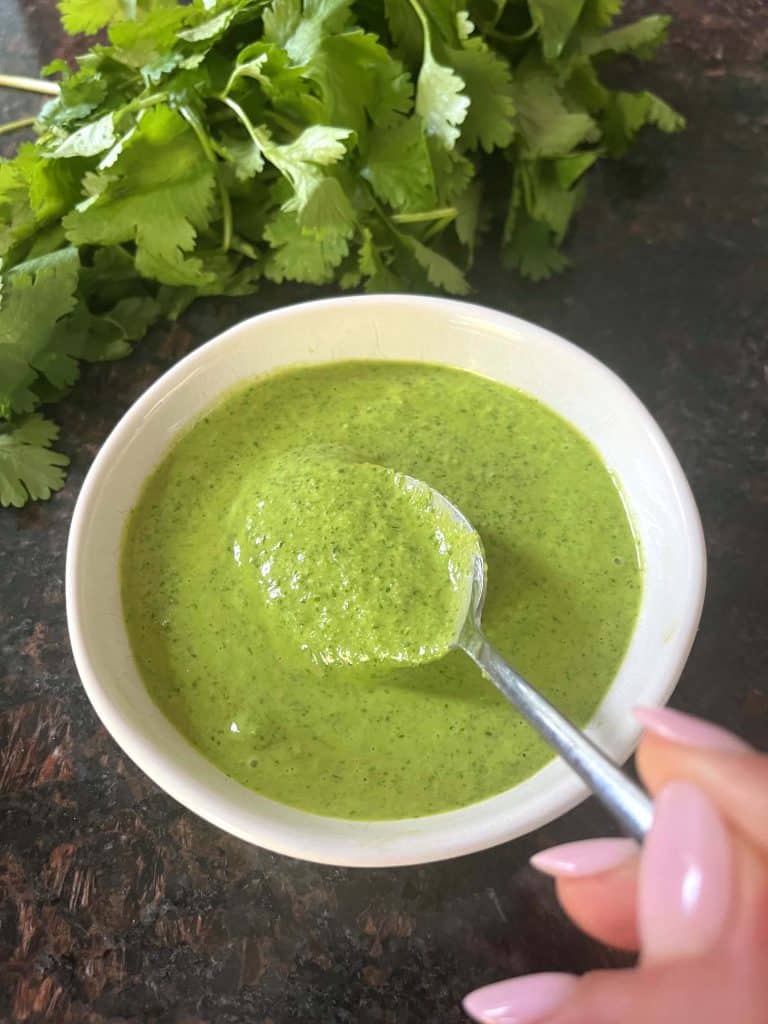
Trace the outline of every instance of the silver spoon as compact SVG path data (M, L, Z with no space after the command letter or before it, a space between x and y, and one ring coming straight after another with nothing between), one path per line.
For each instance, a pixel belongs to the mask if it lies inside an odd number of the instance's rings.
M481 616L486 592L486 568L482 540L462 512L443 495L423 482L409 477L407 483L415 488L429 490L434 507L450 514L474 538L473 569L467 596L466 614L452 646L461 650L473 660L483 673L518 710L529 724L552 746L589 787L594 794L613 815L625 833L639 841L643 840L652 823L653 807L649 798L619 767L504 660L482 633Z

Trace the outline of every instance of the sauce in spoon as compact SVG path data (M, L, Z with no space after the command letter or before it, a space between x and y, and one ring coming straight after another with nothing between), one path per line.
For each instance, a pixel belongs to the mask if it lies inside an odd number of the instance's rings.
M280 637L289 636L316 661L328 665L391 661L414 665L442 657L450 649L466 611L467 586L472 574L472 540L443 506L434 504L429 489L391 469L356 459L353 453L329 445L292 449L280 456L254 486L246 485L232 513L235 537L233 555L240 568L257 579L272 627Z

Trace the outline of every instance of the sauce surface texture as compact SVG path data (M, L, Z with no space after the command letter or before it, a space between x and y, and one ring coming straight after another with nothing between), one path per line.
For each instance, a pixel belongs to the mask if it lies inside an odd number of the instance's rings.
M351 362L284 370L226 397L173 446L149 480L125 530L122 571L124 613L134 655L151 696L176 727L220 770L264 796L316 813L355 819L404 818L454 809L506 790L548 762L551 752L460 651L420 666L383 662L397 636L406 662L427 635L432 635L453 611L450 596L438 615L429 594L439 565L423 534L424 519L391 506L391 476L382 467L423 480L453 500L480 533L488 561L488 588L483 620L486 633L506 657L571 718L584 725L615 676L632 632L643 584L634 536L615 483L592 446L574 428L532 398L474 374L428 364ZM402 588L391 608L409 602L407 619L370 614L372 597L388 585ZM334 613L320 628L303 614L300 598L312 594ZM339 562L321 558L356 530L359 542L342 558L345 576L334 578ZM407 546L423 551L423 573L413 573ZM366 543L359 544L360 522L371 519ZM339 583L351 579L349 593L339 595ZM350 611L349 634L344 634L343 611ZM270 556L269 536L280 545ZM385 506L390 516L372 514Z
M354 451L336 446L312 445L287 450L246 481L228 519L235 561L241 568L241 585L267 614L261 618L277 647L297 646L319 664L423 663L445 656L459 632L469 601L476 534L461 527L443 503L433 501L429 487L392 469L363 461Z

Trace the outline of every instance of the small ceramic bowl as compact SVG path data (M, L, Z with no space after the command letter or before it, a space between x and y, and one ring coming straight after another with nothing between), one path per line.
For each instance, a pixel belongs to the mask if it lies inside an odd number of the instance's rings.
M475 371L531 394L576 426L596 446L619 485L643 551L645 578L639 617L624 661L587 732L620 763L629 756L640 734L630 711L635 704L662 705L677 682L696 633L705 590L706 560L700 517L681 467L657 424L630 389L605 366L579 348L535 325L473 304L413 296L369 296L323 300L276 310L239 324L192 353L163 376L126 413L96 457L77 501L67 551L66 588L69 631L78 671L97 714L124 751L163 789L200 816L246 841L293 857L346 866L394 866L446 859L493 846L536 829L574 806L588 794L582 782L559 760L553 760L535 775L501 794L465 808L420 819L374 822L354 822L308 814L260 796L225 776L183 738L149 698L132 658L121 609L119 556L124 524L145 480L178 434L235 385L282 366L358 358L427 361Z

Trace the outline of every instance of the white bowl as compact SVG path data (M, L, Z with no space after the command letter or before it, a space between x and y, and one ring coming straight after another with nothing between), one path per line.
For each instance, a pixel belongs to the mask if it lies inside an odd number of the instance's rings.
M183 738L150 699L133 661L121 611L119 555L124 523L146 479L176 435L234 386L283 365L363 358L436 362L473 370L535 396L577 427L594 444L619 483L642 548L646 576L639 616L624 662L588 728L589 734L620 763L629 756L640 734L630 711L635 704L661 705L668 699L679 677L697 630L705 589L706 555L699 514L684 474L662 432L639 400L618 377L587 353L540 327L483 307L447 300L408 296L368 296L324 300L280 309L241 323L190 354L153 385L122 418L93 463L76 504L67 551L66 590L69 631L78 671L96 712L121 747L157 784L198 815L244 840L298 858L347 866L393 866L445 859L487 848L531 831L570 809L587 795L585 785L558 759L506 792L462 809L419 819L357 823L309 814L261 797L225 776Z

